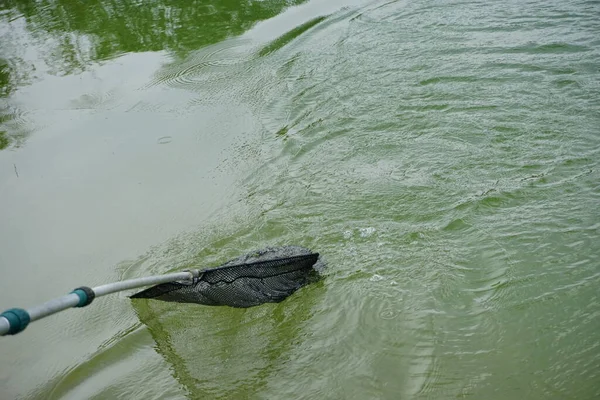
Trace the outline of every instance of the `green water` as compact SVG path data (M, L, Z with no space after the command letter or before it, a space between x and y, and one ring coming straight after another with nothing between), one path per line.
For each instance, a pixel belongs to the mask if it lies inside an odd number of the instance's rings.
M248 251L270 245L298 244L320 252L329 264L324 281L302 289L284 302L244 310L128 300L125 293L98 299L89 309L68 311L32 324L23 334L0 339L0 394L1 399L388 399L600 399L600 3L596 1L330 1L138 1L7 0L0 4L0 308L34 305L78 287L187 268L216 265Z

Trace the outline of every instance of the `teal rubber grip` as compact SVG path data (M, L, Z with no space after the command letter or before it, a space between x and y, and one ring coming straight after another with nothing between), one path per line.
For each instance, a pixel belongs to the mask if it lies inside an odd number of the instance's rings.
M88 305L93 301L95 297L95 293L92 289L88 287L83 286L73 290L71 293L76 294L79 298L79 303L74 307L84 307Z
M21 332L27 327L30 322L30 316L26 310L18 308L15 308L4 311L0 316L6 318L9 322L10 327L7 334L14 335Z

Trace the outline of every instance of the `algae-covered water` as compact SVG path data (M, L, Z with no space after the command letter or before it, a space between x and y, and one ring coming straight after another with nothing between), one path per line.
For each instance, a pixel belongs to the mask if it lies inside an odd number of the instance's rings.
M366 0L258 1L6 0L0 8L0 308L29 307L79 287L183 269L214 266L260 247L295 244L320 252L328 264L323 281L304 288L282 303L237 309L127 299L128 292L96 300L88 309L69 310L30 325L21 335L0 338L0 394L1 399L598 399L600 392L600 5L597 1L372 1Z

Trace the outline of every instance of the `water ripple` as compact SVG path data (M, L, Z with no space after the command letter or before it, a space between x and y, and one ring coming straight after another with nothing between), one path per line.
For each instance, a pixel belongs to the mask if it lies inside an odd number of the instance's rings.
M186 88L208 83L215 84L214 80L220 81L225 78L218 76L224 73L230 72L231 68L240 66L248 62L253 53L246 47L248 41L237 39L231 39L209 46L197 51L186 58L185 62L177 62L172 65L161 70L147 86L164 85Z
M303 289L283 303L246 310L156 304L136 305L136 311L173 378L195 398L222 398L320 397L359 398L506 398L506 394L535 399L567 397L592 398L597 394L598 347L598 207L600 196L598 181L598 48L590 2L377 2L310 17L281 37L258 46L233 39L201 50L160 70L150 85L193 92L190 108L218 103L239 105L251 116L241 124L246 135L224 153L223 169L238 173L237 189L198 231L159 246L139 261L122 265L123 277L212 264L258 247L298 243L321 252L329 261L323 282ZM101 347L105 351L141 334L135 330ZM158 134L157 144L170 141Z

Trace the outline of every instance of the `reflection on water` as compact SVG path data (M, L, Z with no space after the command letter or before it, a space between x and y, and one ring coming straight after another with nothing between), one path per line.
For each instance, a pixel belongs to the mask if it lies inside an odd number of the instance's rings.
M7 148L11 141L4 127L5 123L11 118L8 105L5 99L7 97L15 90L15 80L10 78L14 75L14 73L7 60L0 58L0 150Z
M272 0L264 1L242 0L211 1L205 0L154 0L141 3L137 1L108 1L94 0L84 3L72 0L6 0L0 7L0 12L5 21L23 18L28 28L38 40L46 41L51 40L50 60L58 73L67 74L83 69L91 61L105 60L124 53L168 50L180 55L234 35L240 35L259 21L271 18L287 7L299 4L304 0Z
M82 2L74 0L8 0L0 3L0 149L8 147L9 143L20 144L19 138L23 138L29 134L22 126L9 122L15 119L15 110L8 106L8 101L4 99L18 87L30 83L46 74L62 76L81 73L92 68L95 64L129 53L166 51L174 58L184 57L190 52L232 36L240 35L258 22L274 17L288 7L302 3L306 0L269 0L265 1L243 0L212 1L198 0L155 0L148 2L112 0L108 1L99 0ZM34 55L27 47L35 47Z

